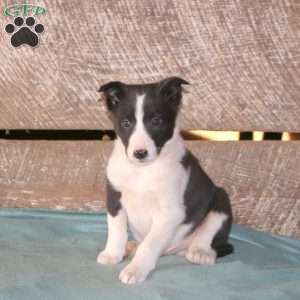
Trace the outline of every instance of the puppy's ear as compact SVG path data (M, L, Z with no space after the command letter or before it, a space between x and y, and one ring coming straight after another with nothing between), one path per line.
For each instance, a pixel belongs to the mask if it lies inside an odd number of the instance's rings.
M159 86L160 92L167 100L176 105L179 105L181 100L182 94L182 85L189 85L189 82L181 78L177 77L170 77L163 80L159 83Z
M103 92L105 96L106 99L106 103L108 110L112 111L119 103L121 100L122 96L124 92L125 84L121 82L117 81L113 81L103 85L99 88L98 92Z

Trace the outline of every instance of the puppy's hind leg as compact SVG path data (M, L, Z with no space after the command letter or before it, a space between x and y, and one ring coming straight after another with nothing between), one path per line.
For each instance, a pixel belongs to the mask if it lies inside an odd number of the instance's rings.
M215 212L217 211L210 211L204 220L199 226L194 234L194 237L189 246L185 255L188 261L195 264L214 264L216 260L217 255L216 251L212 247L212 243L216 235L221 228L223 224L227 219L227 215L223 213Z
M232 214L229 197L223 188L217 188L214 199L211 204L210 211L194 233L194 237L186 253L186 258L191 262L197 264L214 264L217 257L221 257L233 253L233 246L228 243L228 237L230 232L232 221Z

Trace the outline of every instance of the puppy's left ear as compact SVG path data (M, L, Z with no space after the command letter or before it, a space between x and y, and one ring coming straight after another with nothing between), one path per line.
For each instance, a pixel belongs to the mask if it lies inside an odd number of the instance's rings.
M170 77L163 80L159 83L160 92L166 99L174 104L179 105L182 97L182 85L189 85L189 82L181 78L177 77Z
M123 92L124 94L125 85L124 83L117 81L113 81L103 85L99 88L98 92L103 92L105 96L106 100L106 103L108 110L112 111L113 110L117 107L120 102L122 98Z

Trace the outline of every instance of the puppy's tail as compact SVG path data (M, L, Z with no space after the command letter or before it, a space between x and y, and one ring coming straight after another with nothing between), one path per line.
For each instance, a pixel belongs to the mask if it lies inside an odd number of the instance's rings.
M220 258L231 254L234 253L234 248L232 244L228 243L226 244L220 245L213 247L217 254L217 258Z

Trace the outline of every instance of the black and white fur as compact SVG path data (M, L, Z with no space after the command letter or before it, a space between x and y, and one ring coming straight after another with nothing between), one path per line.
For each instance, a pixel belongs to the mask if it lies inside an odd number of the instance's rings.
M155 266L160 256L174 254L185 255L188 261L197 264L214 264L217 257L231 253L234 248L227 242L232 222L232 215L229 199L225 191L214 184L201 168L196 158L185 147L179 131L179 120L178 116L182 95L182 84L189 84L183 79L176 77L171 77L157 83L137 85L130 85L119 82L111 82L102 86L99 91L105 94L107 107L112 119L117 136L112 153L107 166L107 206L108 236L105 249L99 253L97 261L102 264L115 264L121 262L126 255L126 249L128 241L127 227L129 227L138 245L134 256L130 263L121 271L119 277L122 282L131 284L144 281L150 272Z

